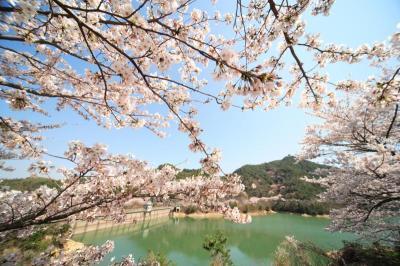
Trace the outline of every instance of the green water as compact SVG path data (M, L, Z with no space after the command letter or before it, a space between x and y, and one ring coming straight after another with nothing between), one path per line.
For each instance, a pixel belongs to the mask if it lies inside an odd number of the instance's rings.
M270 265L276 248L286 235L293 235L297 239L303 241L310 241L325 249L333 249L342 247L342 240L350 240L354 238L351 234L331 233L324 230L330 221L324 218L306 217L290 214L272 214L274 215L254 217L252 224L236 224L220 219L193 219L189 218L173 219L172 218L153 226L146 224L141 224L142 228L134 232L122 232L121 230L111 229L77 235L73 239L89 244L102 244L108 239L115 241L115 250L105 258L103 265L107 265L113 255L117 259L132 253L136 259L145 256L149 249L162 252L178 265L208 265L209 261L208 253L201 248L205 235L221 230L228 238L228 243L232 258L235 265Z

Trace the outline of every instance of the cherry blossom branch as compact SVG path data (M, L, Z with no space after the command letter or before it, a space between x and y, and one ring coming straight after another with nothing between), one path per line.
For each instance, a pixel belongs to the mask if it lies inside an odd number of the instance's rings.
M284 38L288 46L290 51L298 66L301 71L303 76L307 83L308 87L312 93L317 104L319 103L319 99L314 91L307 74L303 67L303 64L298 57L294 49L293 44L288 34L288 33L283 31ZM278 20L279 17L279 13L273 0L268 0L268 2L274 15Z
M393 116L393 117L390 124L386 134L386 138L389 138L390 134L391 131L396 120L399 107L399 104L396 104L395 109Z

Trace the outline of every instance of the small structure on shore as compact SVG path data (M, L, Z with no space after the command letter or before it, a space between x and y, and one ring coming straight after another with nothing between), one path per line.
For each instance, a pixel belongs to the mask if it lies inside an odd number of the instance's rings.
M153 205L151 201L149 201L145 203L143 207L145 212L151 212L152 210Z

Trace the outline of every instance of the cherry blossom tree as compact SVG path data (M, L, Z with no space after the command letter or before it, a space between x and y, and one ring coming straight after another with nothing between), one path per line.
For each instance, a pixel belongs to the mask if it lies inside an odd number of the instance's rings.
M145 162L123 155L110 155L101 144L88 147L79 142L71 142L64 155L54 155L41 146L42 131L61 126L53 121L44 125L0 115L1 153L2 158L19 158L35 160L29 170L48 174L51 164L43 159L50 157L62 158L74 166L57 169L63 177L61 186L57 189L41 188L32 192L1 192L1 206L0 231L6 233L11 230L27 231L34 230L35 226L65 219L91 219L96 215L106 215L118 221L123 218L122 203L131 198L152 196L164 200L176 198L197 203L203 209L216 209L226 213L227 218L246 223L251 219L240 215L236 209L230 210L221 203L224 198L239 194L243 189L239 176L231 175L220 177L222 170L219 166L220 152L205 145L200 138L202 130L196 118L198 104L216 103L224 110L231 108L252 109L260 107L268 110L282 103L289 104L297 91L302 94L302 107L319 110L326 104L334 106L336 89L350 89L358 84L354 81L345 81L330 89L332 83L322 71L328 64L339 62L357 63L365 58L375 65L382 64L398 53L398 34L396 47L379 43L361 46L355 49L334 44L323 45L317 33L307 33L302 14L308 11L315 15L328 15L334 0L260 1L233 1L233 13L221 14L217 9L212 15L196 8L193 0L9 0L0 2L0 98L15 112L26 110L45 115L51 112L46 102L56 102L56 110L71 109L87 120L94 120L99 125L107 128L115 127L145 128L162 137L166 136L164 130L173 121L178 122L178 129L188 135L191 141L188 149L205 154L200 162L207 175L177 181L175 170L167 166L160 170L151 169ZM214 67L213 78L225 83L223 90L210 92L206 89L207 81L200 78L201 70ZM298 54L299 50L312 53L314 66L306 66ZM214 29L217 23L232 29L231 33L224 36ZM387 86L391 88L397 79L397 70ZM108 244L106 248L90 249L92 253L110 249ZM0 164L1 169L10 169L4 164ZM282 79L288 72L292 78ZM153 112L155 104L161 111Z
M337 84L338 88L348 91L347 100L326 107L315 114L323 120L322 124L310 126L307 130L307 134L304 140L302 158L315 158L321 156L327 156L329 162L337 167L328 170L328 176L318 180L305 178L307 181L321 184L327 188L326 192L321 195L322 199L337 202L342 206L330 212L332 220L330 230L356 232L368 237L378 240L393 242L398 245L400 241L400 226L398 218L400 214L400 121L399 117L400 91L400 68L397 64L389 68L382 68L382 77L371 77L367 82L360 82L348 81ZM399 54L399 34L395 34L392 38L393 52Z

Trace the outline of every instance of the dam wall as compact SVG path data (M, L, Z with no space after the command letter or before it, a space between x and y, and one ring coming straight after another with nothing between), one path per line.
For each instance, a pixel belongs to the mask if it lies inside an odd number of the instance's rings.
M73 235L83 234L88 232L99 231L105 229L112 229L111 231L115 231L123 233L128 232L132 232L143 229L163 223L168 219L171 212L171 207L154 207L151 211L147 211L143 209L135 209L126 211L126 219L122 222L118 223L110 219L107 219L103 217L98 217L93 221L90 222L81 220L77 220L70 224L72 229Z

